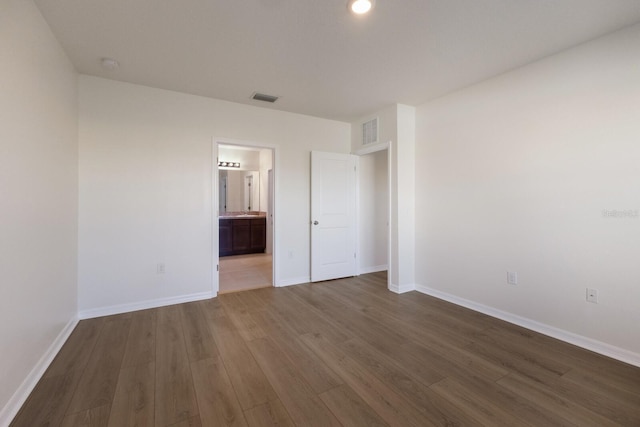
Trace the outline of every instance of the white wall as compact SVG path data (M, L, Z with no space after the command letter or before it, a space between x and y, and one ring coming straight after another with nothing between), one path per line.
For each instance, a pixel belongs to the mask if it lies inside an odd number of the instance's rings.
M350 124L282 112L85 76L80 76L79 296L81 316L95 315L118 308L126 309L150 302L173 300L186 296L202 296L212 290L212 137L220 137L277 145L276 169L277 205L276 218L277 248L276 283L280 285L303 282L309 280L309 230L310 150L320 150L349 153ZM165 263L166 273L162 275L156 273L157 263Z
M261 149L259 156L259 162L260 166L259 168L260 178L259 182L260 184L259 188L260 202L260 211L267 212L268 209L269 185L268 171L273 168L272 150L268 149Z
M358 265L360 274L388 270L388 224L389 208L388 185L388 156L387 149L362 156L359 159L358 175L359 193L359 207L358 234L359 256Z
M0 130L0 267L3 276L0 286L0 425L8 423L75 322L76 306L77 208L77 96L75 71L35 6L29 0L7 0L0 3L0 114L2 124Z
M623 31L589 43L421 106L417 112L416 176L416 260L416 275L418 284L590 339L614 346L608 349L640 362L640 220L636 218L603 218L603 209L640 209L640 25ZM585 288L599 289L599 305L585 302ZM506 285L506 270L518 272L519 285Z
M416 111L414 107L397 104L397 142L391 149L392 163L396 168L391 177L391 185L393 189L393 195L391 203L392 209L392 224L396 224L396 232L392 234L392 253L397 252L397 275L394 279L392 290L399 292L405 292L415 289L416 284L415 277L415 196L416 183L415 170L418 165L415 162L416 136Z
M260 211L266 212L267 216L266 225L266 246L265 253L269 254L273 254L273 232L272 213L273 207L269 206L270 193L269 192L270 185L269 170L273 175L273 150L269 149L262 149L260 152Z
M248 149L243 147L227 146L219 146L218 151L218 157L219 161L236 162L240 163L240 168L231 170L260 170L260 149Z
M376 113L352 122L352 135L351 146L352 152L356 153L366 148L362 144L362 123L377 116L379 125L378 138L378 145L388 144L390 175L389 189L390 193L390 216L389 220L390 234L388 269L390 290L400 293L415 289L414 227L415 219L415 130L415 107L399 104L394 104ZM376 148L367 145L366 150Z

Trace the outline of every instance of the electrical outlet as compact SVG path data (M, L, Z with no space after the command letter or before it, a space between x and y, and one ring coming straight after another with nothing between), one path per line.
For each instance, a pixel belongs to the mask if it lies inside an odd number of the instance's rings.
M158 263L157 266L157 274L165 274L165 264L163 263Z
M598 304L598 291L597 289L593 289L587 288L586 293L586 301L589 302Z
M518 277L517 272L513 272L509 271L507 273L507 283L513 285L517 285L518 283Z

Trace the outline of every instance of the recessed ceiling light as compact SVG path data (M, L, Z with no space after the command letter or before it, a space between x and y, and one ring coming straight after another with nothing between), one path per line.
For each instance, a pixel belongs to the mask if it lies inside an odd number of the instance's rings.
M370 11L373 7L374 0L349 0L348 7L350 11L358 15L365 14Z
M115 70L119 68L119 63L115 59L109 58L102 58L101 61L101 65L106 69L111 70Z

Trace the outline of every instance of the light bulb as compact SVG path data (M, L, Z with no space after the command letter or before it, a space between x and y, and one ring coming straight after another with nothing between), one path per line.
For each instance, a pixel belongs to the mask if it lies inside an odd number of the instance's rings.
M372 6L372 1L370 0L356 0L351 2L350 7L350 8L353 13L360 14L364 14L371 10Z

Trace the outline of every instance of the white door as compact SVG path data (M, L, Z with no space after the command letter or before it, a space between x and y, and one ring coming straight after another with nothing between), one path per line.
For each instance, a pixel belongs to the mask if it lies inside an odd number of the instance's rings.
M356 275L356 172L357 156L313 151L311 155L312 170L311 175L311 278L312 282L352 276Z

